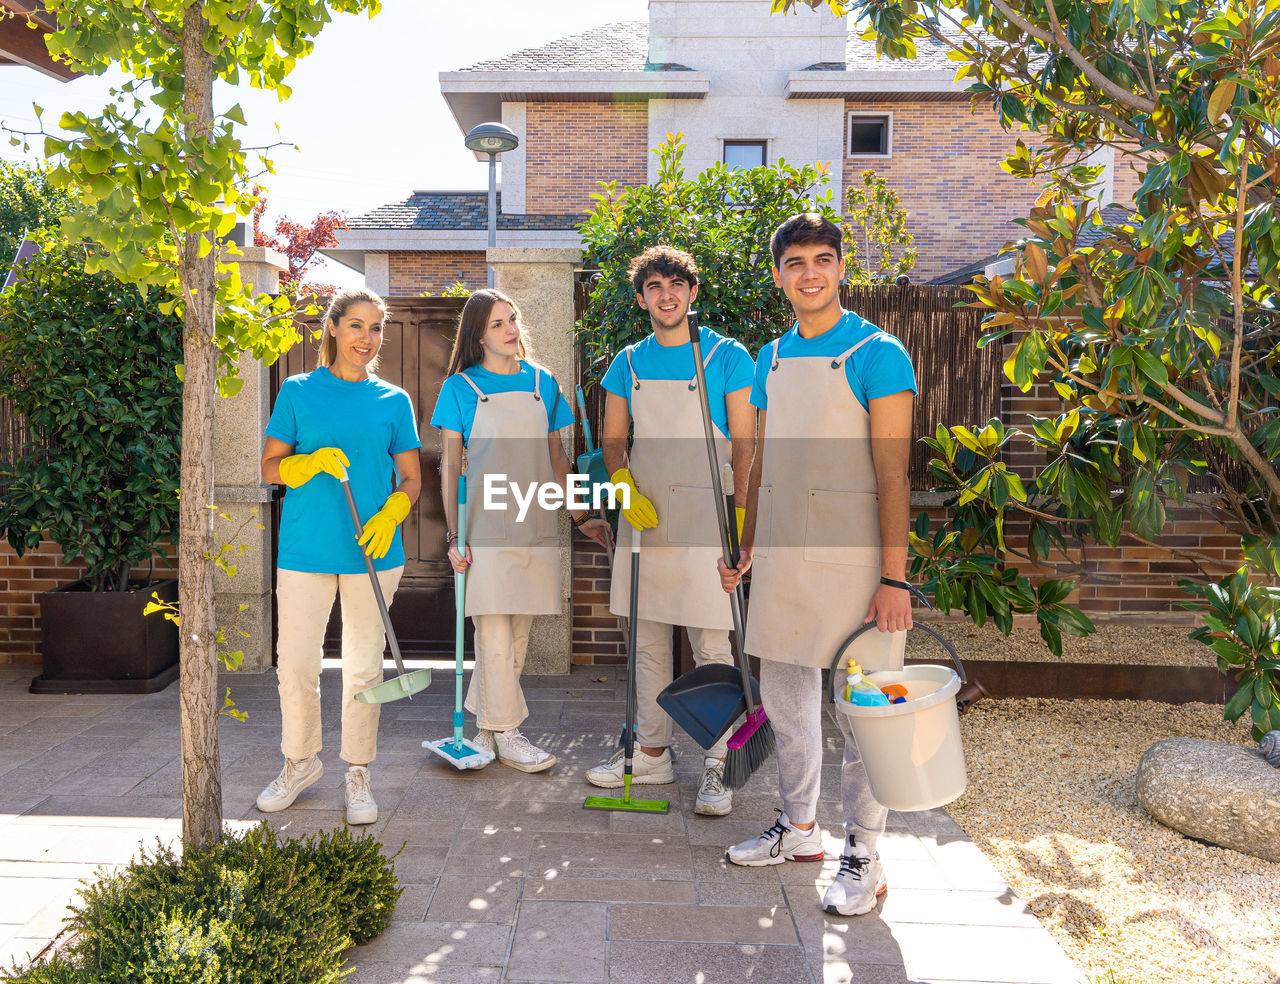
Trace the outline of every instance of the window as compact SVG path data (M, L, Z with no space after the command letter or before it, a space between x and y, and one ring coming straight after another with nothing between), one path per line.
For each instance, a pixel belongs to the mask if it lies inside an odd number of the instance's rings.
M725 140L723 144L723 161L730 168L752 168L763 166L766 162L766 140Z
M890 127L891 117L887 115L877 115L873 116L850 114L848 120L848 156L890 156Z

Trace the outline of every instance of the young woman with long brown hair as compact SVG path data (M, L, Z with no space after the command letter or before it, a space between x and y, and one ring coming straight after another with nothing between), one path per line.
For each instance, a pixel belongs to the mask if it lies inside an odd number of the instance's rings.
M476 661L464 706L477 718L476 743L491 750L507 765L525 772L540 772L555 764L555 756L529 742L518 729L529 713L520 684L533 616L561 613L562 586L557 513L532 502L522 520L515 507L485 508L486 474L521 487L555 484L564 489L571 470L560 432L574 423L573 413L551 373L529 359L519 309L509 296L488 288L472 294L462 311L449 369L430 423L442 431L442 489L448 527L449 558L456 572L467 572L465 611L474 624ZM468 483L468 530L464 556L457 543L457 479L462 472L465 454ZM582 509L572 519L585 535L604 545L610 534L608 524Z

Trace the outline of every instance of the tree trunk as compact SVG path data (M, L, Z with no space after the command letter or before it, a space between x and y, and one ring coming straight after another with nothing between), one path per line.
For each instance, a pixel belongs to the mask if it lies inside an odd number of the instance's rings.
M183 825L183 841L188 846L201 846L217 840L222 832L222 805L218 736L216 621L214 606L213 523L213 403L216 379L216 354L214 346L216 275L214 251L198 256L199 236L185 234L180 261L184 291L184 370L178 565L181 630L181 672L180 683ZM186 7L183 25L184 75L184 108L193 119L188 125L188 137L208 132L212 122L213 58L202 49L205 24L200 1Z

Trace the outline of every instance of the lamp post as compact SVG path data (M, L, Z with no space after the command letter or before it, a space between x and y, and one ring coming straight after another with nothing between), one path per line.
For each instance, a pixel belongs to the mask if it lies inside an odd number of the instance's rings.
M488 237L487 244L490 249L496 245L496 227L497 221L496 198L496 155L516 148L519 144L519 139L513 131L499 122L487 122L478 125L468 132L464 142L466 147L474 152L488 154L489 163L488 209L487 220ZM487 263L487 287L494 287L493 267Z

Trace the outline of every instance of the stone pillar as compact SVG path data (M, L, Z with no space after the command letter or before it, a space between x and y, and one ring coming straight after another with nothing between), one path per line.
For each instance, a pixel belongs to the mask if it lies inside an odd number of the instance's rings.
M494 270L495 287L511 296L518 303L537 361L553 373L573 408L573 388L576 377L574 333L574 274L580 262L581 252L578 248L526 248L502 247L487 249L487 260ZM561 514L560 527L563 615L536 618L533 623L525 672L537 674L566 674L570 671L572 648L572 577L571 524L565 512Z
M219 569L215 573L215 602L218 624L226 636L225 649L244 651L242 670L256 673L272 666L272 577L274 554L270 514L274 487L261 480L259 462L270 406L270 369L246 352L237 362L243 387L233 398L215 398L214 420L215 532L218 541L234 548L224 555L237 572L231 578ZM240 247L244 255L236 259L245 286L256 293L277 293L280 273L289 267L282 253L265 247Z

